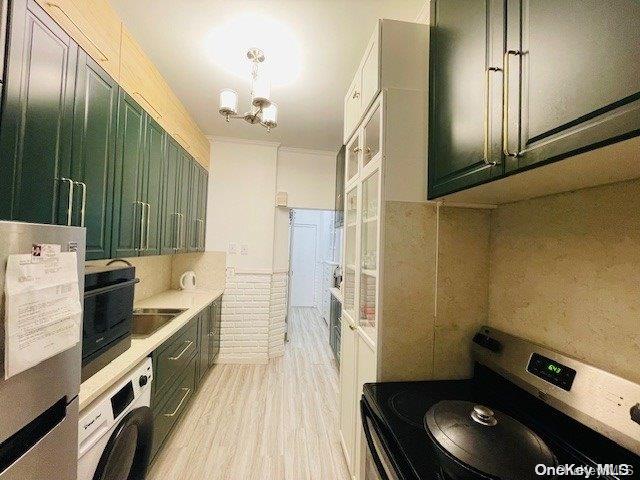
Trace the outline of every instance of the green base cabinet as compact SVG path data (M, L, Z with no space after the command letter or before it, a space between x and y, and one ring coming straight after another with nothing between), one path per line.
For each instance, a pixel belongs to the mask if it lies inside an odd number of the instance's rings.
M219 297L195 316L183 327L151 354L154 374L152 386L152 409L154 417L154 431L152 453L152 459L154 459L174 426L188 407L189 403L211 367L219 350L219 339L222 297Z

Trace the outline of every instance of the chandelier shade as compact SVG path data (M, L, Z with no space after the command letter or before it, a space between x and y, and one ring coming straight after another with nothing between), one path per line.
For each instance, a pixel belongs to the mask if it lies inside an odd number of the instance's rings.
M240 118L253 125L259 124L266 128L268 132L277 126L277 106L271 102L270 95L270 80L264 72L259 70L259 65L265 61L265 55L259 48L251 48L247 53L247 57L251 63L251 102L249 110L242 115L238 115L238 93L232 89L224 89L220 91L219 98L219 113L224 116L227 122L232 118Z

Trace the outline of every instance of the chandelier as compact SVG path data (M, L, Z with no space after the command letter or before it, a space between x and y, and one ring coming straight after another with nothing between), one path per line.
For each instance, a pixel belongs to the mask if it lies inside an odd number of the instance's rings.
M238 94L235 90L229 89L224 89L220 91L220 100L219 113L225 117L228 123L232 119L242 118L248 123L253 125L259 124L265 127L269 131L277 126L277 106L270 101L270 83L264 74L260 75L259 66L265 59L264 53L259 48L250 48L247 53L247 57L251 63L251 105L249 111L242 115L238 115Z

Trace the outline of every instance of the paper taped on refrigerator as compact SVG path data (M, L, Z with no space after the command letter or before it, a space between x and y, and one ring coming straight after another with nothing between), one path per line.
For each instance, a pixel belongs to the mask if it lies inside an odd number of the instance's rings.
M79 295L76 252L60 252L60 247L56 245L37 245L31 254L8 255L5 284L5 379L24 371L74 346L79 342L82 314L82 308Z

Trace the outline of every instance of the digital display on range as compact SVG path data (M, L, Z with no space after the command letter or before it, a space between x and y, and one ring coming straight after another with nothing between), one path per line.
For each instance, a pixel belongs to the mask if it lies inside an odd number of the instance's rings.
M527 367L527 371L546 381L555 385L567 391L571 389L574 380L576 375L576 371L560 363L536 353L533 353Z

